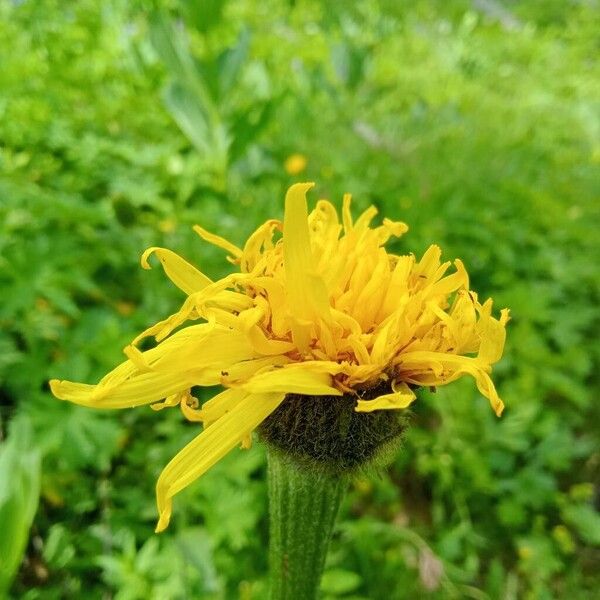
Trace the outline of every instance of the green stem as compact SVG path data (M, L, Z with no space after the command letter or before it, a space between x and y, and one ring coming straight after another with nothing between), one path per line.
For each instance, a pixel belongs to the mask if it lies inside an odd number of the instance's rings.
M312 600L316 598L334 523L341 501L347 488L347 479L342 476L332 476L316 468L303 467L284 454L268 446L268 469L270 534L271 600Z

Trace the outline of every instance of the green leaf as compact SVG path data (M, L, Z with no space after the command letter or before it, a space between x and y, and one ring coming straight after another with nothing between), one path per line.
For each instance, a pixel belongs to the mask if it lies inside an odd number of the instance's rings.
M226 0L203 0L201 3L196 0L181 0L187 21L195 27L199 32L207 32L214 28L218 25L222 18L222 14L226 4Z
M243 66L248 56L250 43L250 34L246 28L240 34L239 38L236 45L223 51L219 57L217 63L219 78L219 84L221 97L225 97L236 84Z
M40 490L40 454L33 443L33 437L30 423L23 417L16 417L11 426L8 439L0 447L0 533L0 595L8 589L19 566L25 549L31 524L37 508Z
M590 504L574 504L565 506L562 511L562 515L565 522L573 527L577 532L583 541L594 546L600 546L600 514Z
M322 592L336 596L340 596L356 590L361 585L362 579L358 574L344 569L332 569L325 572L323 575L321 583L321 588Z
M209 143L210 139L209 126L206 114L202 109L197 97L191 89L183 83L176 81L169 85L165 92L165 103L178 125L184 133L200 153L203 156L209 155L211 148Z
M212 541L208 531L199 527L194 528L186 528L179 533L176 538L176 542L180 549L182 555L200 574L203 585L206 592L215 592L219 589L217 573L214 563L214 553Z

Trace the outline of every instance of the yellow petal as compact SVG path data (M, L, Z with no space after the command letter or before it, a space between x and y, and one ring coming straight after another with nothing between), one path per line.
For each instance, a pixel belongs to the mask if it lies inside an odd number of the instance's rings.
M375 410L403 409L408 407L416 398L415 394L406 383L402 382L398 383L394 382L392 385L393 393L383 395L371 400L358 400L355 409L356 412L371 412Z
M195 304L198 295L203 292L200 292L187 297L179 311L151 326L142 332L132 341L132 345L136 346L140 341L153 335L158 342L168 336L173 330L182 324L193 316L195 309Z
M203 324L188 327L179 331L154 348L143 353L132 347L127 348L131 359L118 366L95 386L64 381L52 380L51 389L57 397L85 406L100 408L122 408L154 403L195 385L217 385L222 381L224 369L259 357L244 332L217 325ZM256 369L264 367L264 363L258 363Z
M243 332L217 325L204 334L200 328L197 335L187 335L188 331L194 328L208 327L205 325L198 325L182 329L153 349L144 354L151 354L152 369L168 372L197 372L203 370L213 371L217 376L221 369L226 369L228 365L258 357L258 353L253 348L247 337ZM218 383L218 379L211 378L210 382L202 383L202 385L210 385Z
M358 293L354 303L353 313L360 321L364 331L368 331L374 323L376 316L379 311L384 299L383 290L387 289L390 279L389 264L389 260L384 250L380 249L376 261L375 266L370 273L368 278L361 287L358 287Z
M470 374L472 374L475 378L477 387L481 394L488 398L496 416L500 417L503 411L505 406L503 402L500 398L491 379L488 374L481 370Z
M239 312L237 313L252 307L253 305L252 299L247 295L229 290L221 290L205 300L205 304L208 306L217 306L225 310Z
M199 417L207 424L213 423L232 410L243 400L248 396L248 392L240 388L230 388L218 394L211 399L204 403L199 411Z
M189 389L181 391L166 398L164 401L155 403L150 405L150 408L155 411L159 411L165 408L170 408L178 405L190 394Z
M295 349L295 345L290 342L282 340L268 339L260 327L254 325L247 333L249 339L252 346L257 353L264 355L277 355L289 352Z
M320 318L328 322L331 320L327 290L323 281L316 273L309 237L307 204L306 199L306 192L313 187L314 183L305 183L292 185L286 194L285 205L283 249L287 298L291 315L296 321L315 322ZM296 331L293 326L294 342L298 337L301 352L307 350L307 337L305 331Z
M248 382L241 384L241 387L249 392L255 393L278 392L308 395L341 395L340 391L333 386L332 375L343 371L343 366L337 363L326 361L308 361L300 363L294 363L278 369L260 373L251 378Z
M387 289L384 293L384 298L378 316L382 320L397 310L399 302L408 291L409 279L410 273L415 261L414 256L402 256L398 257L390 278ZM408 295L405 300L408 301Z
M257 353L252 347L245 334L241 331L218 325L211 327L207 324L188 327L179 331L153 349L144 353L155 371L189 373L193 373L198 385L212 385L218 383L218 373L222 370L233 364L258 357ZM195 377L199 373L209 371L216 373L204 382L204 377ZM195 328L197 332L191 333Z
M271 277L264 277L260 276L252 280L252 285L256 287L260 288L266 292L271 310L271 330L276 337L281 337L289 331L286 326L287 316L287 309L285 297L285 289L281 282Z
M371 206L362 213L354 224L353 229L361 233L367 230L371 222L378 212L377 208L375 206Z
M499 397L491 379L486 371L489 367L478 358L428 351L414 351L402 355L401 361L398 365L402 380L421 385L445 385L457 379L463 374L471 375L475 380L479 391L489 400L492 407L499 417L505 406Z
M285 397L283 393L253 394L246 397L232 410L200 434L171 460L159 477L156 488L158 509L160 517L156 529L157 533L162 531L168 526L172 509L172 497L203 474L238 444L270 414L278 407Z
M424 254L419 263L414 266L413 273L419 277L426 279L432 278L440 264L441 254L441 249L436 245L431 245Z
M243 251L239 248L224 238L215 234L214 235L198 225L194 225L193 229L201 238L210 243L227 251L236 259L240 259L243 253Z
M403 310L407 300L405 296L398 304L398 309L387 318L380 326L374 335L375 341L370 353L370 362L380 365L381 370L385 367L395 352L398 342L398 330L401 322Z
M141 258L142 268L151 269L148 259L151 254L155 254L159 259L164 270L173 283L188 295L199 291L212 283L212 280L206 276L185 260L175 253L167 249L158 247L151 247L144 252Z
M391 235L395 237L399 237L408 231L409 227L406 223L397 221L393 221L387 218L383 218L383 227L387 229Z
M339 223L337 212L335 208L330 202L323 200L319 200L315 208L310 214L308 218L310 237L311 235L311 244L318 268L318 272L324 274L323 272L328 270L330 263L338 249L338 240L342 227Z
M448 324L450 330L453 334L457 342L456 352L461 354L475 352L479 349L479 338L475 334L475 329L477 316L474 304L469 293L464 290L459 290L455 301L450 313L451 321L452 325Z
M95 386L65 381L52 380L50 384L52 393L59 399L66 400L82 406L103 409L128 408L154 403L192 386L191 380L183 378L180 373L143 373L113 387L107 386Z
M343 384L348 387L346 391L351 392L363 386L368 382L370 382L377 378L381 375L381 369L380 365L369 364L365 365L361 365L349 364L344 371L348 373L348 378Z
M57 399L66 400L76 403L85 402L92 394L96 387L95 385L92 385L67 381L63 380L53 379L48 382L52 393Z
M351 194L344 194L343 198L343 202L342 215L344 232L347 236L353 227L353 222L351 212Z
M272 239L275 230L283 228L280 220L271 219L266 222L257 229L248 239L244 247L240 267L243 272L250 272L258 262L262 255L264 249L271 249L273 246Z
M334 320L337 323L344 329L348 331L357 336L360 336L362 332L360 325L353 317L339 310L332 308L331 312Z
M262 321L265 315L265 307L256 305L251 308L242 312L238 317L238 328L246 332L253 327Z
M366 346L363 342L361 338L363 336L357 336L353 334L350 334L347 339L349 346L352 350L354 354L356 360L360 364L368 364L372 361L368 351Z
M285 355L273 355L250 360L246 360L230 365L226 369L221 371L221 379L220 383L225 386L242 383L248 380L258 373L275 367L278 368L293 361Z
M494 364L502 357L506 336L505 326L502 322L491 317L488 317L482 326L481 333L481 344L479 349L478 358L483 362L489 364Z
M198 408L199 401L194 397L188 391L182 395L179 405L182 413L187 420L191 422L203 422L203 419Z
M469 281L468 275L461 260L457 259L455 263L457 270L455 273L443 278L426 288L424 295L424 299L431 298L442 295L446 296L460 288L468 289Z
M140 372L149 372L152 370L146 359L143 352L142 352L136 347L132 345L127 345L123 350L124 353L133 364L134 367Z

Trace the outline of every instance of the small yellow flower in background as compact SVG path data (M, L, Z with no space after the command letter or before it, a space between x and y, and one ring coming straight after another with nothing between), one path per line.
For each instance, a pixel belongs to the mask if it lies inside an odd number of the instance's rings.
M124 351L128 359L94 385L54 380L49 383L55 397L93 408L124 408L150 404L155 409L178 406L188 420L203 423L205 429L166 466L157 483L158 531L166 529L170 518L172 497L209 469L236 445L249 447L251 434L284 400L287 394L302 395L307 403L314 396L355 395L357 412L406 408L415 400L414 387L445 385L468 373L499 416L504 408L490 377L492 365L502 357L509 311L503 309L498 320L492 316L492 299L481 304L469 287L468 275L460 259L454 262L454 271L448 274L451 262L441 262L441 250L433 244L418 261L413 255L399 256L388 253L384 247L389 238L402 236L408 229L405 224L384 219L380 227L369 226L377 211L371 206L355 222L351 215L349 194L344 197L341 223L333 204L321 199L309 215L305 196L313 183L293 184L286 195L284 221L272 219L260 226L241 248L197 226L193 228L203 239L225 250L239 271L214 282L174 252L164 248L151 247L142 255L142 267L149 268L149 256L156 255L169 279L188 296L179 311L143 332ZM191 395L191 387L221 385L226 389L201 406ZM363 399L362 391L386 384L388 392L370 400ZM142 352L136 346L149 335L159 343L152 349ZM204 321L178 329L187 321Z
M297 153L291 155L286 159L284 163L284 167L287 173L292 176L297 175L304 171L307 165L307 159L304 155Z
M158 222L158 227L161 232L166 233L171 233L177 228L177 223L175 219L171 218L167 218Z
M115 307L118 313L124 316L129 316L134 312L135 308L135 304L131 302L123 301L118 301L115 303Z

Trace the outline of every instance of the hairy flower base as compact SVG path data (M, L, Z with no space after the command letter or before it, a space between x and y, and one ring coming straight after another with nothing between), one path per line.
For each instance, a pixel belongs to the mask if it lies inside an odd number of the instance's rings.
M405 412L389 411L357 412L355 408L357 399L355 395L346 394L342 396L306 396L290 393L279 406L259 427L260 438L268 445L288 455L299 464L310 469L321 469L335 475L348 474L361 469L382 466L392 458L400 443L408 425L408 419ZM391 391L389 382L359 393L362 401L370 401Z

